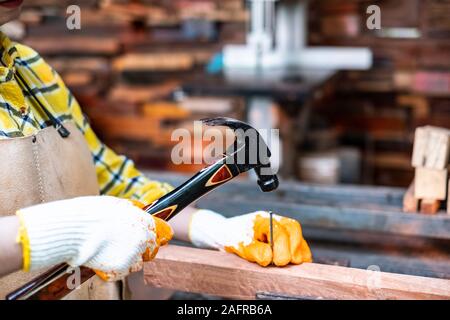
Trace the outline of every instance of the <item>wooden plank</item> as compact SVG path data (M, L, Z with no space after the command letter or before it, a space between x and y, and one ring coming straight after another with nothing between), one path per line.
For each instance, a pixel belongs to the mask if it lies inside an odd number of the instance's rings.
M254 299L258 292L280 293L289 295L325 299L450 299L450 280L412 276L309 263L281 268L271 267L264 268L227 253L215 251L169 245L161 249L154 261L149 262L144 264L144 277L146 284L159 287L184 291L202 293L229 298L248 299Z
M173 129L172 127L162 127L160 120L144 115L117 115L101 114L97 113L90 113L90 117L94 126L108 139L121 139L129 141L146 141L162 146L172 146L178 142L171 141L171 136Z
M93 126L106 138L112 140L116 139L120 140L140 142L150 142L155 145L166 147L172 147L180 141L172 139L172 134L175 129L180 128L191 129L192 124L189 111L182 108L176 103L162 101L149 103L141 105L140 112L136 112L132 105L123 105L124 109L122 113L111 114L107 112L111 107L103 112L97 108L99 110L93 110L89 115L92 121ZM122 105L118 102L117 106ZM128 113L126 109L130 109ZM202 152L197 154L203 154Z
M109 115L92 113L90 116L92 122L96 127L101 129L102 134L106 137L116 139L130 139L151 141L153 138L158 136L158 122L150 118L146 118L141 116L125 115Z
M25 44L31 47L41 54L44 55L80 55L84 56L91 55L96 55L111 56L117 54L119 51L119 41L112 37L79 36L59 37L56 42L54 37L53 37L47 36L49 37L32 37L24 39Z
M126 103L132 105L136 105L156 100L161 100L167 98L176 88L179 84L178 81L172 81L168 81L154 85L145 85L133 86L125 84L119 84L115 86L110 89L108 99L113 102Z
M442 170L446 169L449 161L450 145L450 130L442 128L430 126L426 126L424 127L418 127L415 132L415 136L412 160L412 165L417 168L419 167L423 167L431 169Z
M86 71L90 72L94 74L108 74L110 69L109 65L109 61L107 58L97 57L69 57L71 58L63 57L52 58L46 59L46 60L50 66L60 73L71 71Z
M176 103L164 101L156 102L147 103L142 106L142 114L146 117L153 119L159 123L162 121L167 121L186 120L190 113L188 110L182 108Z
M429 133L429 137L428 144L426 161L425 166L429 168L444 170L447 168L449 162L450 142L450 130L434 127L428 127Z
M420 167L416 167L415 170L415 188L414 186L415 197L419 199L426 199L443 200L446 198L447 180L447 169L432 169Z
M190 70L194 65L194 59L192 55L186 53L168 52L162 53L129 53L117 58L113 62L113 67L116 72L145 72L159 71Z
M425 165L425 159L426 153L425 151L427 147L428 134L427 130L423 127L418 127L415 131L414 143L412 157L412 166L415 167L421 167Z

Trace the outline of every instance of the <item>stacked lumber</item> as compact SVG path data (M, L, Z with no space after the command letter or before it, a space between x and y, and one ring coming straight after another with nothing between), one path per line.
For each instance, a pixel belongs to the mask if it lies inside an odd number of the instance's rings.
M169 147L173 146L175 142L170 139L172 131L178 128L184 128L192 130L193 121L198 119L203 116L214 117L225 114L235 117L242 117L241 108L241 104L236 104L236 100L224 98L206 99L193 97L184 99L180 102L176 102L158 101L145 103L134 113L126 112L112 114L108 114L98 110L91 113L91 117L96 126L101 129L102 135L108 138L117 138L135 140L147 140L157 145ZM223 114L224 106L225 104L227 112ZM204 111L205 102L207 105L208 109ZM184 107L188 104L188 108Z
M156 1L148 0L135 2L131 1L113 1L108 0L100 2L102 9L106 10L114 16L120 17L132 20L140 20L149 25L177 25L182 21L188 19L204 19L219 22L245 22L248 18L247 14L243 7L242 1L238 0L226 0L228 4L224 5L219 1L215 0L191 1L181 0L169 1Z
M227 253L209 250L169 245L163 248L154 260L144 264L144 278L147 285L183 291L200 293L236 299L288 299L293 300L340 299L369 300L378 299L382 300L437 299L449 300L450 296L450 280L422 277L375 271L312 263L305 263L301 265L292 265L282 268L270 267L264 268Z
M448 187L449 183L448 178L450 146L450 130L442 128L429 126L417 128L415 133L414 146L412 157L412 165L415 169L415 178L408 191L404 201L404 211L409 212L416 212L420 201L420 211L427 214L435 214L439 209L441 205L441 201L448 199ZM447 206L447 212L450 213L450 206Z
M429 215L418 213L402 214L401 203L406 190L402 188L344 185L327 186L291 181L284 181L277 190L269 193L262 193L255 186L255 182L250 180L233 180L215 191L201 198L198 202L199 207L223 213L226 217L234 217L244 213L267 208L291 218L301 221L303 233L308 240L313 254L314 262L370 270L375 264L382 271L428 277L450 279L450 252L448 244L450 237L450 214ZM152 178L166 181L175 187L185 182L189 175L158 172L143 172Z
M112 146L143 161L140 165L148 166L153 160L142 160L153 152L159 158L168 151L160 150L162 138L146 136L145 147L134 135L117 135L114 130L103 128L113 122L97 120L102 116L139 118L144 113L145 105L169 103L181 108L189 108L188 104L174 99L173 92L192 75L202 73L207 62L228 43L245 43L248 17L244 0L88 0L76 1L81 8L81 30L69 30L66 25L67 7L74 3L64 0L40 0L25 2L21 19L2 28L18 40L38 50L61 75L83 107L100 136ZM317 127L308 128L310 132L327 129L331 133L337 133L335 138L339 143L360 149L362 160L363 183L405 186L411 181L415 173L409 163L415 127L430 125L448 128L450 121L449 95L450 45L448 41L449 27L448 22L449 8L448 1L388 0L377 3L382 9L382 31L366 29L366 8L373 3L369 1L348 1L324 0L310 2L309 23L309 45L366 46L371 47L375 58L374 68L368 71L351 71L343 73L332 89L337 95L315 111ZM395 28L406 28L406 38L392 38ZM214 104L209 114L218 114L224 102L209 101ZM199 118L208 115L203 106L196 111ZM237 107L226 116L240 114ZM240 105L241 101L236 100L232 105ZM168 108L177 114L176 108ZM308 150L316 153L324 150Z
M450 2L438 0L421 1L415 0L355 1L322 0L310 2L310 45L331 46L370 47L374 56L374 67L367 71L349 71L342 74L336 86L337 95L335 100L329 101L320 113L322 120L331 123L331 130L341 132L340 140L347 141L362 150L364 157L364 183L401 186L407 186L415 174L409 163L415 128L426 125L450 128L450 109L448 108L450 99L450 44L449 40L450 26L447 19L450 14ZM365 13L369 5L378 5L381 10L381 30L371 30L365 26L369 14Z
M91 110L90 117L96 131L101 132L101 137L117 150L130 155L140 164L152 163L148 167L154 167L154 156L165 163L163 169L181 172L195 172L207 165L202 158L204 148L208 145L209 141L203 141L199 147L199 150L195 150L195 144L192 145L192 156L189 162L174 165L170 157L173 148L182 141L173 136L175 130L182 128L189 131L191 137L194 137L194 121L202 118L226 115L235 118L242 118L243 104L240 100L218 97L213 99L197 97L185 98L178 102L174 101L160 101L147 102L148 92L142 89L132 89L138 94L130 99L121 95L124 89L117 88L114 95L122 105L118 105L113 109L108 105L109 112L104 112L104 107ZM132 107L126 111L127 106ZM200 155L199 159L195 158Z
M179 128L192 129L193 120L218 115L242 118L242 103L240 99L217 97L211 98L189 97L175 97L174 93L187 77L203 71L210 58L231 39L244 38L247 13L242 0L229 0L225 2L217 0L175 1L153 0L84 0L75 2L81 9L81 29L68 30L66 21L69 15L66 11L73 2L57 0L26 1L20 20L1 28L16 40L22 42L38 51L62 77L81 105L95 131L109 145L119 152L129 155L142 167L192 172L198 170L198 165L173 166L170 160L171 150L176 142L171 140L172 130Z

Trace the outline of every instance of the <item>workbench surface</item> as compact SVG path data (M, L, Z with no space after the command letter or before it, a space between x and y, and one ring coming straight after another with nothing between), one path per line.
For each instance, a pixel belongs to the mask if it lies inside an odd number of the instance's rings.
M357 186L348 185L322 186L281 180L279 188L274 192L262 193L257 186L255 181L237 178L197 201L199 207L214 210L229 217L259 210L271 210L277 213L297 219L301 222L304 235L310 244L316 262L365 269L375 267L383 271L422 276L450 279L450 215L441 212L433 216L416 213L402 213L402 199L406 190L401 188ZM187 180L190 176L177 174L146 172L149 178L168 182L176 186Z
M253 299L382 299L450 299L450 280L438 279L364 270L311 263L305 263L301 265L290 265L282 268L270 266L265 267L243 260L232 254L223 252L170 245L162 248L154 260L144 264L144 278L146 283L153 286L189 292L193 292L228 298Z

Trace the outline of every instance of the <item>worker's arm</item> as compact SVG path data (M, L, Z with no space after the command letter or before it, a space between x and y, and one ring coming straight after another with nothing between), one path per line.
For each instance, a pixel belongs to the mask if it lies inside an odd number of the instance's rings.
M0 218L0 277L5 275L19 270L22 266L22 249L21 245L17 242L17 238L19 227L19 219L15 216Z
M15 216L0 219L0 276L22 269L26 271L40 270L64 262L73 267L86 266L95 270L105 280L113 280L124 277L130 273L141 269L144 261L148 261L154 257L160 246L165 244L171 239L173 232L166 223L158 218L154 218L134 205L131 201L109 196L91 196L51 202L20 209Z

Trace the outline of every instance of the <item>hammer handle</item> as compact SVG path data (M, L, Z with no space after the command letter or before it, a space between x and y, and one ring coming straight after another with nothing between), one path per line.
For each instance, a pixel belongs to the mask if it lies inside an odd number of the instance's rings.
M144 208L146 212L164 220L167 220L178 213L193 202L201 198L201 197L222 184L232 179L241 173L236 165L226 163L228 158L224 157L210 166L203 169L191 178L171 192L162 197Z
M149 214L167 221L172 218L187 206L215 188L230 180L240 174L237 166L232 164L227 164L227 156L212 165L200 171L190 179L180 186L151 204L147 205L144 209ZM43 274L35 278L18 289L6 296L6 300L54 300L61 299L72 291L67 285L69 277L71 277L71 267L64 263L54 267ZM94 271L85 267L80 267L80 285L95 275Z

